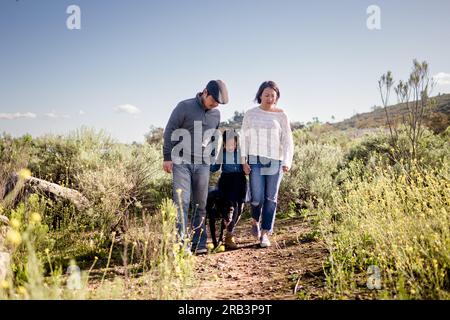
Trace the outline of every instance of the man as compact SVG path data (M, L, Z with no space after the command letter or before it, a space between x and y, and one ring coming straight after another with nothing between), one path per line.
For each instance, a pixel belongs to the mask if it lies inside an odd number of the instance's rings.
M195 98L182 101L176 106L171 115L164 131L164 139L163 154L164 158L163 169L168 173L173 173L173 200L178 206L178 221L177 225L180 241L184 241L188 236L188 213L191 196L193 201L193 221L190 227L194 233L192 241L192 250L197 254L207 253L207 238L205 226L206 208L209 180L211 150L212 136L216 136L215 131L219 128L220 118L220 112L217 108L219 104L228 104L228 93L225 83L220 80L211 80L203 91L197 94Z

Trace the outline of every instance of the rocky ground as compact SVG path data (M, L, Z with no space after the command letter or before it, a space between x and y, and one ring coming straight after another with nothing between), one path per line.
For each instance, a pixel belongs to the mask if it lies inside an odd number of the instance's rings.
M327 252L323 244L314 238L310 224L302 219L276 220L275 233L271 238L272 246L268 248L260 248L258 242L250 233L250 220L240 221L236 231L236 237L239 245L239 249L219 253L197 256L195 271L196 278L195 285L190 295L191 299L244 299L248 300L269 299L314 299L321 298L325 292L324 285L325 279L322 266L327 256Z

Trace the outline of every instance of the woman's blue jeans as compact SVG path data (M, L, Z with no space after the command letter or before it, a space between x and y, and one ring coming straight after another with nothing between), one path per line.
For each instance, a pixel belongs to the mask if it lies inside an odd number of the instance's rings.
M269 159L260 157L255 157L249 156L249 162L251 169L250 176L251 198L252 217L259 222L261 217L261 229L272 233L276 214L278 193L283 174L282 168L280 160Z

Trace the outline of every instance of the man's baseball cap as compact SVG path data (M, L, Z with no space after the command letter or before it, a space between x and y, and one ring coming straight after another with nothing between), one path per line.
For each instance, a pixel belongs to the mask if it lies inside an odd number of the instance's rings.
M206 87L207 90L209 95L213 95L212 96L218 103L223 104L227 104L229 100L228 97L228 92L226 86L224 82L220 80L213 80L209 81Z

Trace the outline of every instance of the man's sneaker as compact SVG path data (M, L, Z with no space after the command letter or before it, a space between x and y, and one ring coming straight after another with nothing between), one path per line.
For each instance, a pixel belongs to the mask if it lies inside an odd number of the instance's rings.
M237 249L238 247L235 241L234 235L227 233L225 237L225 247L228 249Z
M208 253L208 249L206 248L199 248L197 249L193 252L197 255L206 254Z
M254 220L252 223L251 232L253 236L257 239L260 239L261 235L260 226L259 228L259 223L255 223Z
M263 230L262 235L260 241L260 246L263 248L270 247L271 245L267 232L264 232Z

